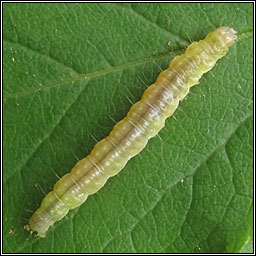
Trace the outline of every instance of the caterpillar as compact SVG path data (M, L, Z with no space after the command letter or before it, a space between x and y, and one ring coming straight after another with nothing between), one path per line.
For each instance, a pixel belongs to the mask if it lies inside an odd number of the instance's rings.
M148 87L145 91L140 101L134 104L129 111L126 117L115 125L113 129L107 137L97 143L88 156L78 162L69 173L63 176L54 186L53 190L45 196L40 206L31 217L28 224L26 225L26 229L31 232L37 232L37 236L41 237L45 237L48 228L67 214L69 210L77 207L84 203L89 195L96 193L99 189L103 187L107 180L121 171L129 160L140 152L146 145L149 139L155 136L165 126L165 120L173 114L179 104L189 92L190 88L198 83L203 74L211 70L219 59L226 55L229 47L234 44L237 39L236 31L232 28L228 27L220 27L207 35L205 39L198 42L193 42L186 50L184 54L175 57L171 62L168 68L160 73L155 83Z

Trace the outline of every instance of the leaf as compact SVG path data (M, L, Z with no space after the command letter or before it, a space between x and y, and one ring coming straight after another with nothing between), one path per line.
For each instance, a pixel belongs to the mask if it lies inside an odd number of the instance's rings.
M146 4L44 3L5 3L3 7L4 105L4 153L3 157L4 171L4 206L3 217L4 251L10 253L21 253L148 252L190 252L212 253L227 252L239 252L252 234L253 194L253 59L252 40L253 4L216 3L208 4L189 3ZM89 197L85 204L69 213L65 218L51 227L43 240L30 235L23 227L34 211L38 208L45 193L49 192L60 176L70 171L77 161L89 154L95 143L109 134L116 121L122 120L133 103L139 100L145 88L154 82L160 72L167 67L173 56L182 53L190 42L202 39L211 31L222 24L237 29L240 40L229 50L228 56L219 61L215 68L200 80L200 85L193 88L190 93L156 138L152 139L143 152L131 160L120 174L110 179L98 193Z

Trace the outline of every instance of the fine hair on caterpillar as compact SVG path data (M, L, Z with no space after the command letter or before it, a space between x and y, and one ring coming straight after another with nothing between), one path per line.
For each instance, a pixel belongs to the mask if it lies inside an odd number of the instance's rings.
M172 115L178 106L188 93L191 87L198 83L203 74L211 70L219 59L226 55L228 48L234 44L237 39L236 32L234 29L227 27L220 27L207 35L205 39L195 42L188 46L184 54L174 57L167 69L162 71L154 83L147 88L141 98L137 103L133 104L125 118L114 125L114 128L106 138L97 142L89 155L78 162L69 173L63 176L55 185L52 191L46 195L39 207L30 219L26 229L33 232L37 232L37 236L44 237L49 227L59 220L66 216L69 210L77 207L86 201L87 197L95 193L102 188L109 178L118 174L125 166L129 159L140 153L147 143L149 139L156 136L162 128L164 128L166 119Z

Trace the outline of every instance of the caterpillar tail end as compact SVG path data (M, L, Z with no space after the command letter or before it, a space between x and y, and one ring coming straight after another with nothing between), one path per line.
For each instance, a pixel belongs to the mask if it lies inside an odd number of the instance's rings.
M29 220L27 225L24 226L24 229L30 232L31 236L34 232L36 237L44 238L46 236L46 232L48 229L51 224L52 226L52 220L50 219L49 218L47 214L43 208L39 207L34 213Z
M24 229L30 232L31 236L34 232L36 232L36 236L42 238L44 238L46 236L46 232L42 232L35 230L32 229L30 225L31 224L28 224L24 226Z

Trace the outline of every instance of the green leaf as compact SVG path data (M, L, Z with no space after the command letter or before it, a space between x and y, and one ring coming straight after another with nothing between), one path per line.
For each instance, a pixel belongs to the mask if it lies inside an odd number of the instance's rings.
M163 253L186 252L216 253L221 252L239 252L252 235L253 193L253 3L215 3L119 4L71 3L3 3L4 109L3 131L4 147L3 161L4 167L3 215L4 253L18 253L147 252ZM156 138L152 139L141 153L130 161L120 174L110 179L98 193L89 197L85 204L73 210L63 219L51 227L44 239L34 238L23 228L34 211L38 208L45 194L50 191L58 178L71 170L77 161L89 154L95 143L109 134L115 123L125 116L133 102L138 101L146 87L154 82L161 70L166 69L173 56L184 52L189 42L202 39L219 25L231 26L238 31L239 39L225 58L221 59L213 70L205 75L180 105L173 117L168 119L165 127Z

